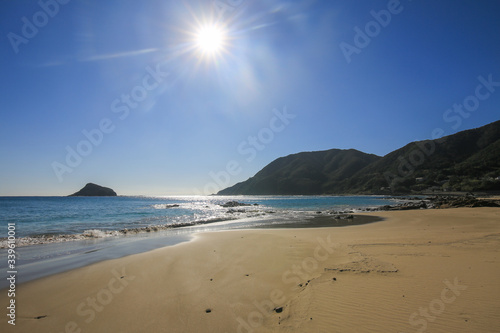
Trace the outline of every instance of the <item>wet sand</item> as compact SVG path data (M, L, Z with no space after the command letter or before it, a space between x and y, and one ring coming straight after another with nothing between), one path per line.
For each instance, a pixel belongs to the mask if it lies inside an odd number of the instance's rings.
M8 325L6 315L0 325L1 332L497 332L500 325L500 208L458 208L456 209L375 212L385 221L339 228L307 228L228 231L199 234L194 241L92 265L20 285L16 290L16 326ZM8 304L7 290L1 290L0 304Z

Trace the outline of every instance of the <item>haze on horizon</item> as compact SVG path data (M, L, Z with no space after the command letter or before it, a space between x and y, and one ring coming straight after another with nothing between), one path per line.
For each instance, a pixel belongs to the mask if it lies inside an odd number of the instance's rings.
M499 1L449 0L305 1L257 0L176 1L172 0L119 1L42 0L38 1L5 1L0 4L1 55L2 59L0 143L0 195L65 195L75 192L90 182L113 188L120 195L150 195L207 194L247 179L276 158L303 151L352 148L381 156L412 141L434 138L481 126L499 119L500 103L500 5ZM218 189L207 185L218 183Z

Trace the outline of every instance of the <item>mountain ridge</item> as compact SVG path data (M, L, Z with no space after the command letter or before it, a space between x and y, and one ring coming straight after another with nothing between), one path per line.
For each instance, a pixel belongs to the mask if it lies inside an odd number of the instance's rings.
M463 131L435 140L425 140L412 142L381 157L354 149L335 149L297 153L275 159L249 179L219 191L218 195L309 195L332 194L367 194L412 193L428 190L472 191L485 190L500 190L500 150L500 120L477 128Z

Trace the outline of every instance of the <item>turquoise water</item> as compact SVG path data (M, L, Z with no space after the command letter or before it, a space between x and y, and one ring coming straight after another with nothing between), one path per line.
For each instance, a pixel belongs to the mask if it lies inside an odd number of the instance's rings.
M125 230L145 231L149 227L182 227L226 221L235 221L243 218L262 217L273 214L274 220L297 214L328 210L358 209L366 207L376 207L394 202L386 197L370 196L246 196L231 197L209 196L179 196L175 197L0 197L0 220L2 225L0 237L7 237L7 223L15 223L17 238L57 235L78 235L90 230L103 232L94 232L96 237L108 235ZM243 207L225 208L220 205L229 201L236 201L252 205Z
M0 197L0 248L0 289L7 286L7 240L9 224L15 228L17 281L20 283L102 261L173 245L190 240L196 232L229 230L264 226L268 227L283 223L288 226L312 216L316 216L318 211L325 213L332 210L357 210L395 203L394 199L378 196L241 196L235 197L205 196L172 196L170 197ZM220 206L229 201L236 201L249 205L230 208Z

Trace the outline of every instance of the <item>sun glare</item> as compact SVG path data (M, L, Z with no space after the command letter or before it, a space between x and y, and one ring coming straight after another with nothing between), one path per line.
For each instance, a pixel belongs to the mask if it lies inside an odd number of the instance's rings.
M215 25L207 25L199 29L196 35L196 45L199 50L204 54L209 55L213 55L222 52L224 48L226 39L225 33L223 29Z

